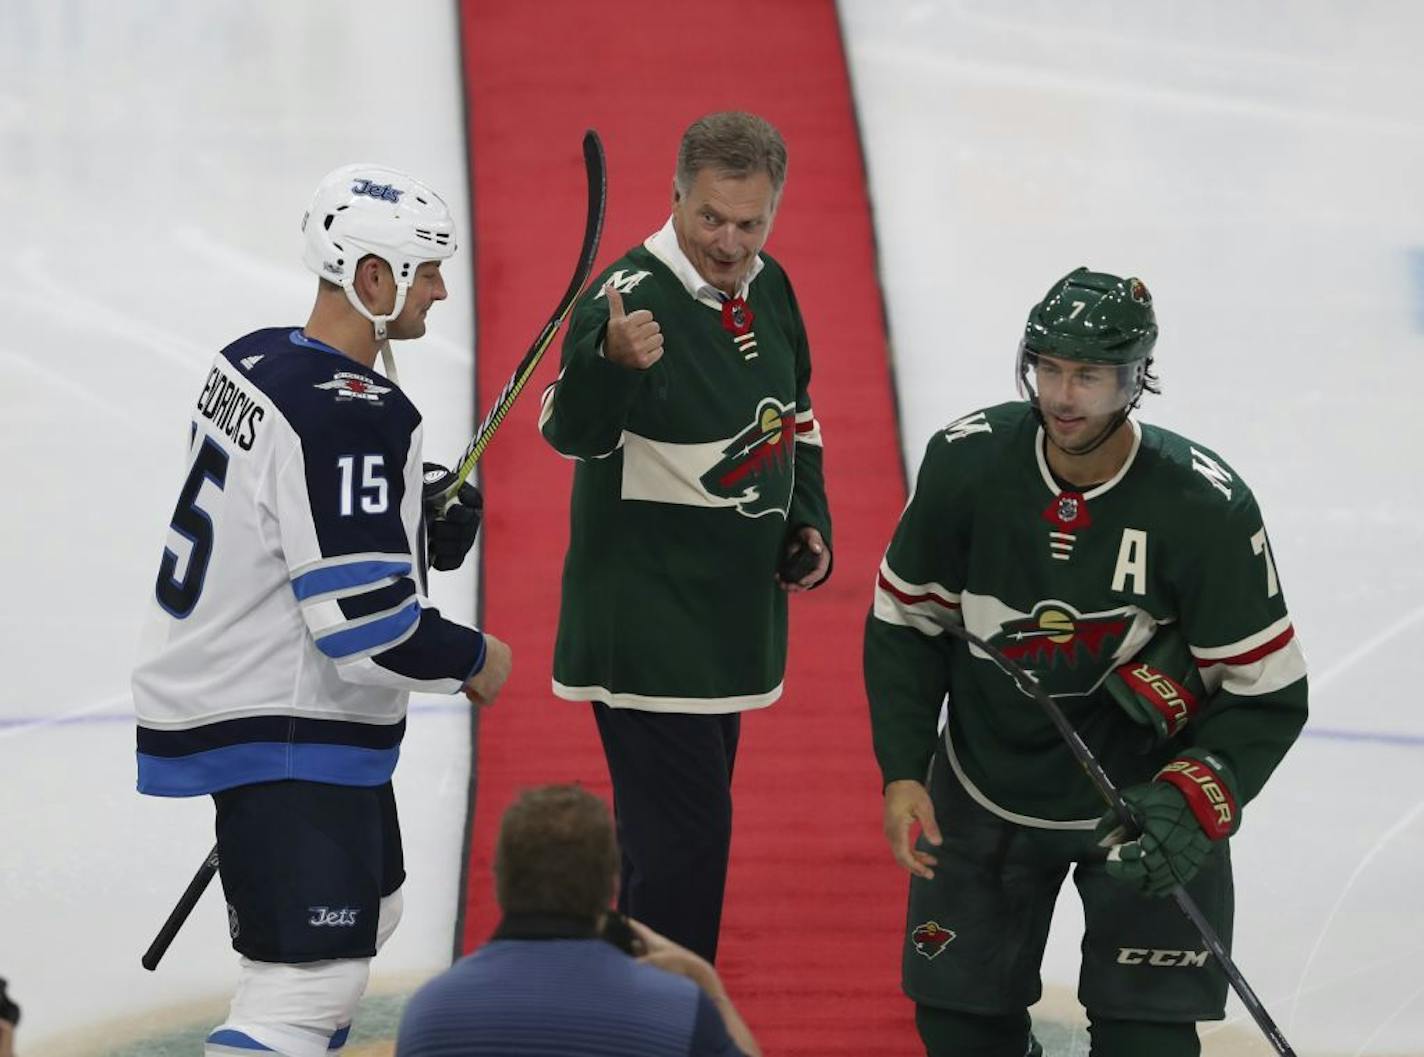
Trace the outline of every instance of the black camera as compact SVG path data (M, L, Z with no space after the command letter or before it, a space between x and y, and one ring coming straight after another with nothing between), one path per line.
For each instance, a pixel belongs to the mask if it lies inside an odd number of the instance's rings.
M20 1019L20 1008L8 996L6 992L6 982L5 978L0 978L0 1021L7 1021L13 1026L17 1026Z
M616 911L610 911L606 914L601 936L604 940L630 956L637 957L645 953L642 942L629 925L626 916Z
M777 575L783 583L792 584L797 583L816 569L820 559L820 555L798 540L778 564Z

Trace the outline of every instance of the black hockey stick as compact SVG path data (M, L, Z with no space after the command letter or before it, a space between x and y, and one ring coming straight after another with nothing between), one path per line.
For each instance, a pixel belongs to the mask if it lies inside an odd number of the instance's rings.
M958 624L947 624L946 631L981 650L1014 681L1021 691L1034 698L1045 711L1100 794L1115 814L1127 834L1139 834L1138 824L1120 793L1075 729L1054 701L1025 670L999 650ZM1221 966L1234 990L1274 1049L1282 1057L1295 1057L1295 1053L1230 956L1220 938L1189 893L1179 882L1170 890L1180 909L1196 928L1205 944Z
M219 861L217 845L214 845L199 868L141 959L143 967L150 971L154 970L178 932L187 919L218 868Z
M452 502L461 484L467 480L490 441L528 382L591 275L602 233L607 191L606 161L601 141L596 131L589 130L584 133L582 146L587 178L587 210L584 234L575 272L566 291L539 335L516 367L512 375L478 427L463 455L453 469L450 484L431 502L442 511Z

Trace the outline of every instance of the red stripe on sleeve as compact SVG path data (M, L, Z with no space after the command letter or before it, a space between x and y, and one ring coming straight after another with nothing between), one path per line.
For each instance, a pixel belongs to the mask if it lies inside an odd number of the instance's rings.
M1293 625L1287 627L1284 631L1261 646L1234 656L1212 659L1202 659L1198 658L1196 662L1199 668L1207 668L1217 665L1241 666L1253 663L1284 647L1294 636Z
M960 610L960 605L934 593L929 593L914 595L904 592L895 587L882 573L878 577L879 585L905 604L910 605L926 601L930 601L951 610Z

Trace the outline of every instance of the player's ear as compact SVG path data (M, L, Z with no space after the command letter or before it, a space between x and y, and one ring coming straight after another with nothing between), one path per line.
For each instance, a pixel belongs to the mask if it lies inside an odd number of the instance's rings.
M380 290L384 276L384 262L374 255L367 255L360 260L357 265L357 284L364 284L372 290Z
M376 255L367 255L357 262L354 285L356 292L366 306L373 311L385 311L381 303L393 301L393 286L390 280L391 276L389 265Z

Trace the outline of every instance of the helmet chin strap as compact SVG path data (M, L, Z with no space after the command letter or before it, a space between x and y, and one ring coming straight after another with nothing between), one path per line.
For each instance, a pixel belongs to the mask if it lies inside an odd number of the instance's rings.
M385 375L393 382L400 385L395 362L388 335L388 324L390 320L398 317L402 310L408 293L409 283L398 283L395 302L390 314L378 316L373 314L364 304L356 293L353 285L345 285L343 288L348 300L361 315L372 323L375 341L381 358Z
M1131 405L1117 412L1096 438L1084 446L1076 448L1068 448L1057 442L1047 428L1042 412L1035 399L1033 408L1048 441L1061 451L1070 456L1081 456L1089 454L1101 446L1127 421Z
M1039 401L1038 394L1028 382L1026 367L1021 367L1019 377L1021 392L1029 395L1031 407L1048 441L1061 451L1070 456L1081 456L1089 454L1108 441L1127 420L1129 415L1139 404L1145 387L1142 380L1138 381L1132 396L1122 408L1115 413L1108 423L1092 441L1085 445L1077 448L1067 448L1053 439L1052 434L1048 429Z

